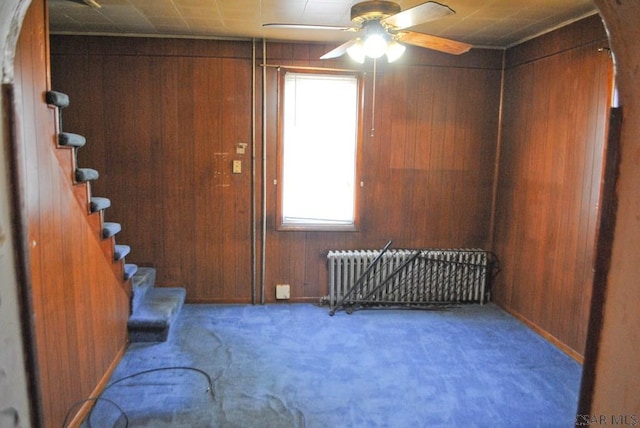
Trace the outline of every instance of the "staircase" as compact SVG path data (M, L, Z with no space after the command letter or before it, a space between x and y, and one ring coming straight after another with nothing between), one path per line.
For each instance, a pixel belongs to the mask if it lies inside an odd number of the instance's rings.
M132 282L132 313L127 323L130 342L162 342L167 340L171 324L175 321L184 302L186 293L184 288L176 288L154 287L156 275L156 270L152 268L141 267L133 277Z
M77 162L77 150L86 145L86 139L80 135L62 131L62 110L69 105L69 97L61 92L50 91L46 93L46 104L56 107L58 122L58 148L73 150L72 162L73 168L72 179L76 198L81 205L86 207L90 222L96 226L96 232L102 241L101 246L105 254L111 263L115 273L122 278L123 286L128 293L131 286L131 314L127 323L130 342L161 342L167 340L171 324L175 321L187 295L184 288L155 288L156 271L152 268L140 267L124 262L131 249L128 245L116 244L115 237L122 229L120 224L104 221L104 211L111 206L111 201L106 197L92 197L90 182L99 179L99 172L90 168L79 168Z

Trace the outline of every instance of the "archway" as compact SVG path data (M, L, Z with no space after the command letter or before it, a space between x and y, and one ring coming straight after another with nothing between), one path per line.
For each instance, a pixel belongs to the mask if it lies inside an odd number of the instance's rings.
M600 11L607 28L616 63L616 77L625 118L622 125L620 142L622 155L617 189L618 207L613 234L611 255L606 283L597 284L606 300L594 304L591 316L601 320L590 329L588 346L590 350L585 359L585 378L581 395L580 411L588 414L629 415L640 413L640 362L635 355L637 333L640 329L640 313L636 306L640 299L640 287L636 286L640 271L640 265L637 261L637 243L640 236L640 139L640 107L636 99L640 96L640 53L635 48L640 42L640 31L636 24L640 11L640 3L628 1L594 0ZM18 188L20 183L13 183L7 179L12 169L12 161L6 155L13 143L7 119L10 107L2 91L3 120L0 124L0 137L4 149L0 155L0 275L3 279L0 287L0 317L3 321L3 339L17 345L2 350L0 355L3 365L9 363L18 366L24 357L21 349L22 333L17 320L5 323L3 317L7 314L15 318L20 310L18 295L23 275L19 268L27 262L16 250L21 243L15 241L25 240L22 224L11 219L11 215L18 207L10 209L13 189ZM2 54L2 79L4 86L11 89L13 80L13 59L16 41L30 0L4 0L0 6L0 46ZM32 371L31 367L11 381L11 389L7 407L15 410L22 423L29 423L29 416L38 413L30 409L26 397L29 390L26 371Z
M580 414L606 418L610 423L621 421L638 424L637 418L640 411L640 362L636 356L637 333L640 329L640 312L636 309L640 298L640 289L637 285L637 279L640 274L640 264L637 259L637 243L640 236L640 167L640 109L637 101L640 94L638 71L640 67L640 54L636 48L640 40L640 32L635 24L640 16L640 4L635 2L595 0L608 32L610 44L614 57L616 79L623 116L619 141L620 149L619 170L614 194L604 196L612 201L614 214L608 218L611 233L607 236L601 236L600 248L610 248L611 257L602 257L596 269L604 280L594 284L594 295L602 297L593 301L579 408Z
M0 405L0 426L41 426L37 402L37 381L34 372L33 352L26 352L32 345L29 333L31 328L27 308L26 284L25 275L26 260L19 248L24 235L18 200L20 183L15 180L16 160L11 158L11 148L15 144L13 130L14 120L12 102L14 74L13 69L16 47L25 15L32 0L5 0L0 3L0 68L2 75L2 91L0 91L0 104L2 111L0 122L0 211L0 326L0 344L0 387L2 398Z

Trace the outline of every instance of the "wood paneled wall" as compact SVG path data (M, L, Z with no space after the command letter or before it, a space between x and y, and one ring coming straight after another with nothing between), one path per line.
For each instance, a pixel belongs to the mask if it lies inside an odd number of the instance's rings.
M64 113L64 120L87 136L90 145L81 152L79 161L104 173L94 188L112 199L114 205L107 213L108 218L124 225L118 239L131 245L129 260L138 264L157 268L158 285L187 287L189 301L230 302L250 301L251 281L251 147L242 155L235 153L238 143L252 143L251 44L235 42L211 42L199 40L159 40L111 38L53 37L52 42L52 78L55 88L70 94L74 102ZM231 174L232 159L241 159L244 164L243 174Z
M275 284L291 283L294 298L316 301L317 297L327 295L326 253L333 249L380 248L390 239L396 248L425 247L484 247L488 245L495 154L496 150L502 52L477 50L460 57L451 56L420 49L409 49L400 62L389 65L379 62L375 84L375 111L373 111L373 76L371 63L360 69L366 72L363 146L360 209L361 223L359 232L276 232L274 215L277 187L271 184L276 177L276 163L268 162L267 177L266 298L273 301ZM351 62L324 62L316 59L326 50L326 46L282 44L268 45L267 62L272 65L319 67L355 67ZM267 71L267 111L268 159L276 159L276 124L275 88L278 70L270 67Z
M103 38L55 36L52 40L52 73L54 86L77 99L64 116L92 142L80 160L104 172L99 189L113 197L115 208L108 215L124 225L123 238L133 246L131 261L158 268L158 284L186 286L190 302L247 302L251 300L251 210L250 145L245 155L235 153L236 144L252 142L251 108L252 44L243 42ZM293 301L315 301L326 294L326 254L329 249L381 247L390 239L396 247L483 247L488 244L498 120L502 54L498 51L476 50L459 58L411 48L401 62L388 66L380 65L376 78L375 136L366 131L363 143L361 222L360 232L275 232L276 128L276 67L266 69L267 219L265 278L265 301L274 301L274 284L291 283ZM267 64L324 67L354 67L347 61L321 61L316 59L333 46L318 44L267 43ZM258 45L256 114L257 156L255 202L261 206L261 62L262 46ZM365 93L365 131L372 128L372 73L368 69ZM246 170L240 175L231 175L231 159L242 159Z
M86 185L73 186L73 159L71 149L56 148L56 112L45 104L45 92L49 89L48 50L45 1L34 0L24 21L15 60L15 111L18 140L10 156L20 161L18 169L23 175L23 195L29 253L31 291L39 390L42 419L46 427L60 427L68 410L72 417L79 407L72 407L79 401L89 397L123 350L126 343L126 323L129 311L129 298L110 261L102 250L98 214L89 215Z
M495 288L495 301L573 353L583 356L592 288L595 240L598 221L598 208L609 101L612 66L607 51L599 52L598 48L607 47L607 37L597 15L509 50L506 57L504 111L495 235L495 250L501 259L502 271Z

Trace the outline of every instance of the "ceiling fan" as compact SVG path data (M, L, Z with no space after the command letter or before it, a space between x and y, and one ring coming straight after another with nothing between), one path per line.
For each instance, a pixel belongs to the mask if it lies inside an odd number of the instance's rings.
M406 48L404 43L420 47L457 55L467 52L472 48L470 44L408 30L406 29L456 13L450 7L433 1L429 1L402 11L400 6L396 3L391 1L370 0L353 5L351 9L351 20L354 24L348 27L340 26L270 23L262 25L266 27L335 30L354 32L362 32L363 36L355 38L341 45L322 56L321 59L328 59L340 57L346 53L357 62L363 63L366 57L379 58L386 54L388 62L393 62L403 54Z

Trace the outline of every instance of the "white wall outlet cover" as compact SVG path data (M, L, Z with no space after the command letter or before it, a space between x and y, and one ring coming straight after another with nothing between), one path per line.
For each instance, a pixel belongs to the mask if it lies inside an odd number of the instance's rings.
M282 284L280 285L276 285L276 299L281 300L289 299L290 297L290 285L286 284Z

